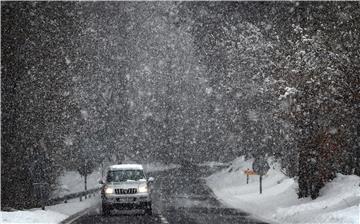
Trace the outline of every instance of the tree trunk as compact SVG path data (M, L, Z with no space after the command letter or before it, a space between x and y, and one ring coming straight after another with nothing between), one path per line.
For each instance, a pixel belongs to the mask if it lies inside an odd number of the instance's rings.
M86 192L87 190L87 174L85 174L84 179L84 187L86 188L84 188Z

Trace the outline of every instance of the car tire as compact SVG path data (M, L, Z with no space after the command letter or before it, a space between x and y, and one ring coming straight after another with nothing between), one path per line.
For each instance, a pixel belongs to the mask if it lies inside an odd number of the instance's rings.
M151 217L152 213L152 207L150 202L145 208L145 213L146 215L150 215Z
M152 214L152 209L150 208L146 208L145 210L145 214L151 216Z
M109 216L111 211L110 207L103 204L102 207L102 215L105 216Z

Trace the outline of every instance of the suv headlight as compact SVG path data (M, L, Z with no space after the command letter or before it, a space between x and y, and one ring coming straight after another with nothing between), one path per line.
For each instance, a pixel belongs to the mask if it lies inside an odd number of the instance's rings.
M113 194L114 192L114 188L110 187L105 187L105 194Z
M139 193L147 193L148 191L148 189L147 184L141 184L143 185L139 185L138 190Z

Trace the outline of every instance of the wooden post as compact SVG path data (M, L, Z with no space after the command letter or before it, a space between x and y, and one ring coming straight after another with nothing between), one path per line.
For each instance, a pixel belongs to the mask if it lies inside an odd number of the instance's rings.
M262 175L260 175L260 194L262 194Z
M44 210L45 210L45 203L44 199L41 199L41 209Z
M43 189L44 191L44 186L45 185L41 184L38 186L40 187L40 191L41 203L41 209L44 210L45 210L45 203L44 194Z

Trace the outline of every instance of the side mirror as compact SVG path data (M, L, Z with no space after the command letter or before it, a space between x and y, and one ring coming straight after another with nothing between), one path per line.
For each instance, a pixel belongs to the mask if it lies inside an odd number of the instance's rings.
M98 179L98 183L102 185L104 184L104 182L101 178L99 181Z
M149 183L154 182L154 178L153 177L149 177L148 180L148 182L151 182Z

